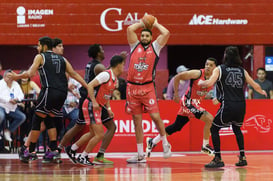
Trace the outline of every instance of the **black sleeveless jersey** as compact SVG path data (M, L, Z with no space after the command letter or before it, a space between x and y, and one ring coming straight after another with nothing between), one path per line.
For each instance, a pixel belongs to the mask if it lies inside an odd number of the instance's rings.
M56 54L51 51L48 51L41 54L44 60L44 64L40 66L39 70L40 79L42 87L43 88L53 88L58 89L58 90L67 92L68 90L68 82L67 78L65 74L66 70L66 63L64 57L60 55Z
M94 69L96 65L102 63L95 59L91 60L93 61L88 62L87 66L86 64L84 79L85 80L87 84L93 80L96 76L94 70ZM80 88L80 93L81 97L82 97L86 98L88 93L87 94L87 90L83 87Z
M219 78L217 82L217 98L220 102L225 101L245 101L244 92L245 77L244 73L244 69L241 67L229 67L223 64L219 66L218 66L220 70Z

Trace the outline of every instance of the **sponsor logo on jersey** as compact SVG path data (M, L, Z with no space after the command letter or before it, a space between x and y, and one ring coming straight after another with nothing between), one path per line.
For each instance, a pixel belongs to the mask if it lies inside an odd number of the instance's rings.
M138 72L142 72L143 70L147 70L149 66L149 65L143 62L139 62L138 64L134 64L134 70L135 68Z

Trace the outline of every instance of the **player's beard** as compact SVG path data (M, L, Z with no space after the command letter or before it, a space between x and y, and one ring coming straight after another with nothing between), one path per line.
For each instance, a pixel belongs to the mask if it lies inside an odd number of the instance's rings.
M149 41L146 43L142 41L141 42L142 46L144 46L144 47L150 44L152 42L150 41Z

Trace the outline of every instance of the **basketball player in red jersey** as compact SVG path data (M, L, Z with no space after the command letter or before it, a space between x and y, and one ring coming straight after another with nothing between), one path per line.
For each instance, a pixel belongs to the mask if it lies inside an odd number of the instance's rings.
M92 166L94 164L89 160L88 155L99 142L103 139L104 135L103 123L104 119L113 118L114 114L111 109L110 104L110 99L114 90L118 87L118 76L122 74L124 67L126 57L124 56L116 55L111 58L110 63L110 68L102 72L95 77L88 85L88 97L84 101L82 107L83 115L87 125L89 125L89 132L81 136L81 137L77 142L72 145L72 147L80 147L84 145L88 141L87 145L82 153L77 157L69 158L74 162L84 165Z
M158 130L161 136L160 138L163 142L164 159L171 156L171 147L167 140L164 125L159 113L159 110L156 95L154 82L156 67L159 57L160 51L168 41L170 35L169 31L155 20L153 27L158 29L160 33L156 40L152 42L152 31L148 29L142 29L141 34L140 40L139 42L136 32L137 29L144 28L143 22L139 22L129 26L127 29L127 39L131 50L130 55L130 62L128 71L127 84L127 95L126 112L132 115L134 123L137 146L138 155L131 158L126 161L129 163L145 163L146 161L143 149L143 140L142 117L142 113L145 112L149 113L151 118L155 123Z
M178 103L180 102L181 107L178 112L175 122L171 125L165 128L167 134L170 135L180 130L189 122L190 118L194 117L201 120L205 122L203 133L203 145L201 151L210 155L214 155L214 152L210 145L209 146L210 129L212 123L213 117L212 115L200 106L200 104L203 100L213 88L213 86L207 87L202 87L198 86L199 80L205 80L211 77L213 71L217 64L217 60L213 58L208 58L205 64L205 68L200 70L191 70L182 72L176 75L174 81L174 101ZM190 80L190 85L184 96L180 99L178 92L179 80ZM153 138L147 138L147 145L146 152L149 157L153 148L160 140L160 136ZM218 101L215 98L214 101Z

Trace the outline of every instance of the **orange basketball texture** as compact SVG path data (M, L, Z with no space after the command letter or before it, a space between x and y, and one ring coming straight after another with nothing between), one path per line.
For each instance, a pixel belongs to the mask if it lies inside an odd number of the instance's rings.
M143 16L142 20L144 24L147 29L152 29L153 25L155 21L155 17L151 15L147 15Z

